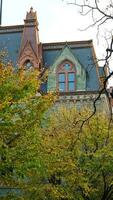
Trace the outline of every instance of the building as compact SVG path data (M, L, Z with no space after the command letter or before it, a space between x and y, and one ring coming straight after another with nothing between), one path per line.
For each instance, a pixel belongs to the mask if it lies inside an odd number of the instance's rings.
M92 40L84 41L78 41L50 43L41 43L39 39L39 30L37 17L37 13L33 11L32 7L28 13L27 11L26 18L24 21L24 25L8 26L0 26L0 51L6 51L8 55L7 58L7 62L11 62L15 67L19 66L28 69L32 67L38 68L42 74L48 69L48 78L47 82L43 83L41 87L41 92L59 92L59 98L55 105L63 104L64 103L70 105L75 105L79 108L89 105L93 106L93 100L98 96L99 90L102 85L102 81L104 77L103 68L98 66ZM97 107L103 111L109 113L109 107L108 100L105 93L103 93L97 102Z
M104 78L104 73L103 68L98 66L92 40L84 41L78 41L50 43L41 43L39 39L39 33L37 17L36 11L35 13L32 8L27 12L26 17L24 21L24 25L10 26L0 26L0 51L7 51L7 62L13 63L14 68L18 66L27 69L34 67L40 70L41 73L44 73L48 68L48 79L41 87L41 91L39 92L46 93L51 91L54 92L59 92L59 97L55 105L56 107L62 104L66 105L77 106L78 109L90 105L93 109L93 103L95 99L98 95L100 89L102 85L102 81ZM102 93L100 98L96 103L97 109L109 114L109 104L108 99L105 93ZM0 192L1 196L13 192L19 194L20 191L16 188L1 187Z

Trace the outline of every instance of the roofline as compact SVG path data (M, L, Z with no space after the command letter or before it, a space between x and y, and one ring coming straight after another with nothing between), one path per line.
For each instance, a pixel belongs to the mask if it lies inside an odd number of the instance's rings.
M14 25L10 26L0 26L0 34L4 34L3 33L5 34L8 33L21 32L23 31L24 25Z
M83 44L88 44L93 42L92 38L91 40L87 40L75 41L67 41L57 42L43 43L41 44L44 46L51 45L55 45L62 44L60 45L69 44L80 44L78 43Z
M43 50L47 50L51 49L49 50L54 49L62 49L63 46L67 45L68 47L68 45L72 48L78 47L76 48L81 47L93 47L93 40L84 40L82 41L69 41L61 42L47 43L42 43L42 46Z

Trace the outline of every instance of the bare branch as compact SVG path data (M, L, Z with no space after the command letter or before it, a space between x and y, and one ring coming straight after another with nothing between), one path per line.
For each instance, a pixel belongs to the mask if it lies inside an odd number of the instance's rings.
M112 1L107 5L105 9L101 8L99 4L99 1L95 0L94 1L82 0L82 3L78 3L81 2L76 0L73 2L68 1L67 5L74 5L80 8L80 12L79 10L80 15L85 16L89 16L90 18L90 14L91 15L93 23L86 27L87 28L82 29L82 31L86 30L95 26L97 26L97 31L98 31L97 35L99 32L99 27L103 25L109 20L113 20L113 5ZM112 9L112 13L111 11Z
M112 76L113 78L113 70L107 77L105 71L105 69L106 67L109 61L108 61L112 54L113 50L113 39L110 44L110 48L106 49L106 52L107 54L105 58L104 71L106 78L105 76L105 78L102 89L100 90L98 95L94 101L93 102L93 111L91 115L85 119L84 120L80 120L76 121L74 125L78 125L76 124L81 123L80 128L78 132L77 138L73 141L72 142L70 147L69 147L72 151L76 143L79 139L80 138L80 134L82 131L84 124L90 120L95 114L97 110L96 105L97 102L100 98L103 92L105 92L107 94L108 98L109 98L109 97L106 87L108 81ZM111 115L109 126L110 128L110 124L112 120L112 111L110 115ZM108 136L109 134L109 127L108 129Z

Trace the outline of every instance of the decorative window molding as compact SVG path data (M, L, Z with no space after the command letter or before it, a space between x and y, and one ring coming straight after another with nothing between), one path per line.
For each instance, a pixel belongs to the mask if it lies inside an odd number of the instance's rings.
M76 91L76 70L75 65L71 62L67 60L63 61L58 67L56 72L57 80L57 90L60 92L72 92Z
M66 82L66 90L64 91L71 92L68 90L72 90L72 89L74 85L74 91L85 91L86 89L86 76L85 67L83 66L82 65L77 58L72 52L68 46L65 46L62 50L58 56L54 61L53 63L49 68L48 78L47 85L47 92L51 92L49 91L55 92L59 90L59 82L62 82L62 87L65 87L65 82ZM58 81L59 79L58 74L61 73L65 73L68 68L68 66L67 64L64 71L63 64L66 62L71 65L71 69L68 71L71 73L73 72L75 74L74 78L74 83L73 85L73 80L70 79L70 80L68 84L67 80L69 80L69 77L65 76L67 77L66 81L62 81Z
M24 48L20 50L20 52L18 60L18 65L21 67L25 66L26 61L29 60L30 60L30 61L33 65L34 68L39 68L39 59L36 55L34 51L30 42L28 41L27 41L24 47L22 47Z

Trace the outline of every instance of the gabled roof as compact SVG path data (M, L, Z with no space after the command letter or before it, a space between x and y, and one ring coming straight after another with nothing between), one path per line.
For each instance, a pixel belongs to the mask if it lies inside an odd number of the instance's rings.
M97 65L95 62L96 61L96 57L95 54L92 40L87 40L89 41L75 41L67 42L49 43L44 43L42 44L43 56L43 65L47 67L51 66L60 55L63 48L66 44L68 45L71 50L72 53L79 61L84 68L86 72L86 76L87 80L86 90L90 91L97 90L98 90L100 85L99 82L98 66Z
M88 52L92 50L93 50L93 45L92 40L87 40L89 41L76 41L66 42L68 41L64 42L50 43L43 43L42 45L43 55L44 65L48 65L48 66L53 64L54 60L61 54L61 52L65 45L69 45L68 46L71 50L73 54L76 58L76 53L80 52L78 56L77 57L80 62L82 60L80 59L79 58L81 53L82 58L84 54L84 57L86 53L86 57L89 53L90 58L91 56L92 58L92 52L88 53Z

